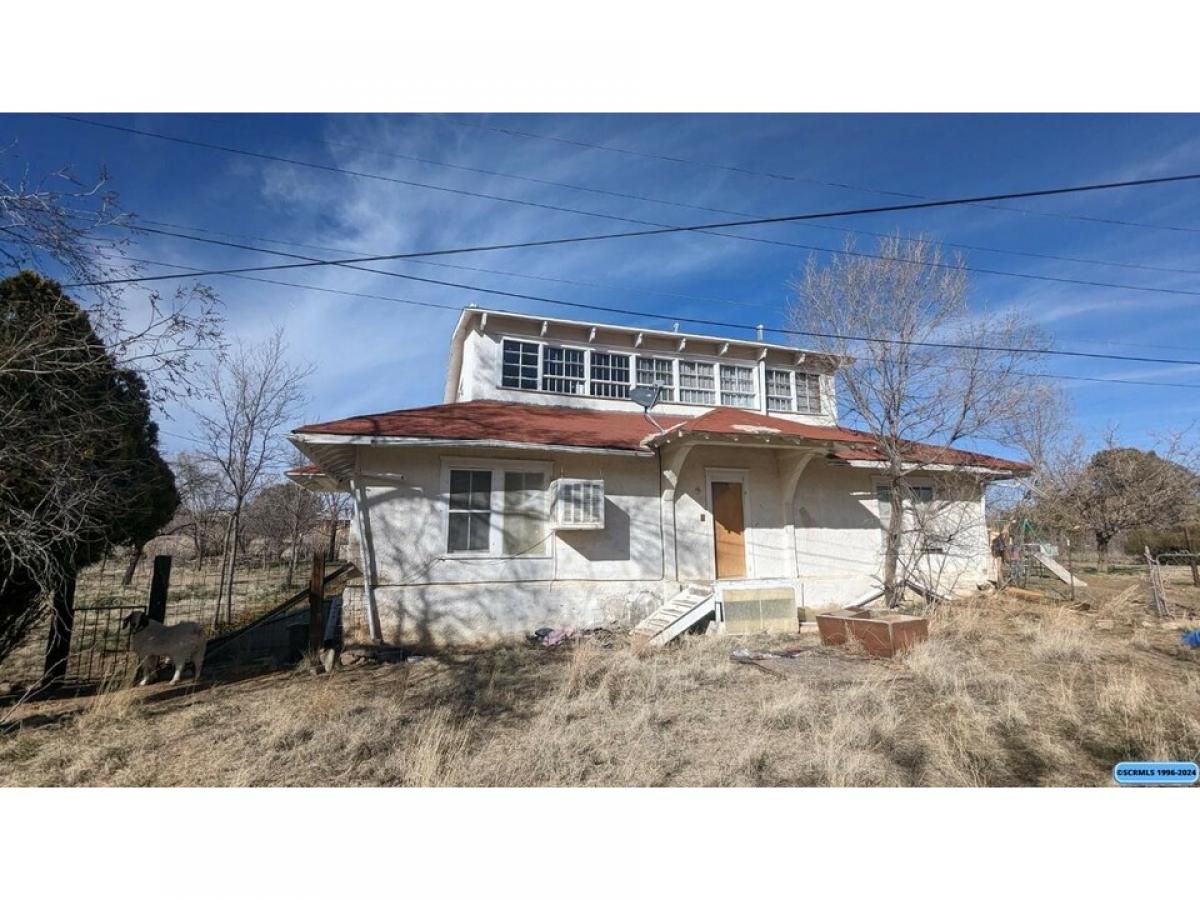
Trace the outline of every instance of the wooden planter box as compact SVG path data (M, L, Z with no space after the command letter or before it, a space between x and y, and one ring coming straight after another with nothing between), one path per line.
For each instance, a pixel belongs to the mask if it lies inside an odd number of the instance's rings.
M890 657L928 639L928 620L923 617L890 613L876 613L865 610L846 610L835 613L817 615L816 619L822 643L828 646L836 646L846 643L850 635L859 641L870 655L878 657Z

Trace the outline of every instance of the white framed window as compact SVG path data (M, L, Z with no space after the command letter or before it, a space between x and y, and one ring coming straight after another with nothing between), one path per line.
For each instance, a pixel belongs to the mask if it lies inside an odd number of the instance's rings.
M715 405L716 399L714 367L713 363L684 360L679 360L679 388L680 402L702 405Z
M553 517L556 529L562 530L577 529L604 529L604 480L596 480L561 478L555 484L555 493Z
M592 396L611 398L628 398L630 389L630 355L592 350L590 372L591 377L590 390Z
M766 369L766 387L767 407L768 411L794 411L795 407L793 392L792 371L784 369Z
M581 394L585 392L586 370L585 351L581 349L560 347L546 345L543 350L542 377L542 390L550 392L568 394Z
M821 380L820 375L811 373L795 373L795 385L796 407L797 411L806 413L819 414L822 408L821 397Z
M471 557L545 557L550 555L549 530L549 490L552 468L551 463L539 461L443 458L443 493L446 503L446 551L448 556Z
M674 384L674 363L673 359L642 356L638 356L636 364L636 384L640 387L646 387L661 386L660 400L666 402L673 402L675 397Z
M756 408L756 403L754 369L750 367L725 364L720 364L721 393L721 405L745 408Z
M447 551L451 553L486 553L490 550L492 506L492 472L488 470L466 469L451 469L449 479Z
M533 342L505 339L502 348L502 386L523 389L537 389L539 385L539 344Z

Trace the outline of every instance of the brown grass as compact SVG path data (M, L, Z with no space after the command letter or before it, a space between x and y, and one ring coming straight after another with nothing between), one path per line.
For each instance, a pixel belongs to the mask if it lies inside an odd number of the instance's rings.
M1144 599L1113 590L1087 612L998 597L953 603L932 613L931 640L898 660L868 660L817 645L815 636L743 639L698 637L661 650L606 649L590 642L548 650L516 644L404 665L353 668L325 677L304 672L280 673L181 694L161 686L103 693L79 704L30 704L25 728L0 737L0 784L17 785L1085 785L1110 783L1111 766L1122 759L1197 759L1200 749L1200 675L1194 655L1178 647L1179 630L1143 626ZM736 646L775 647L805 645L804 674L782 676L729 660ZM1101 618L1118 624L1098 629Z

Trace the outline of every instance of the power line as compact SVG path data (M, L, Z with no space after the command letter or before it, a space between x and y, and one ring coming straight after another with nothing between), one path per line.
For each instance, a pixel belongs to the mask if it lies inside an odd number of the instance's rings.
M689 165L739 174L790 182L803 183L864 193L913 199L936 199L924 194L897 191L767 171L689 158L677 157L553 136L513 129L468 122L442 117L443 121L456 127L491 131L512 136L541 140L590 149L649 159ZM1160 230L1200 233L1200 228L1174 225L1165 225L1110 218L1008 207L981 203L982 207L1012 214L1027 215Z
M1200 290L1122 284L1028 273L1017 273L937 261L911 260L850 249L838 249L758 238L746 238L750 240L806 249L811 251L887 261L938 269L959 270L990 275L1015 277L1057 283L1184 296L1200 296ZM241 249L248 249L244 246L229 242L128 224L121 223L121 227L131 228L175 238L204 242ZM935 243L911 238L901 238L911 243ZM494 272L494 274L514 274Z
M757 216L762 214L689 203L645 195L595 187L446 162L327 138L307 138L299 135L298 140L321 146L339 146L363 152L439 167L505 178L529 183L690 210L728 215ZM1200 274L1199 270L1041 253L939 240L935 242L953 248L1004 255L1021 256L1039 259L1178 274ZM845 185L839 183L783 176L767 175L791 180L810 181L815 184L838 187L846 187L863 192L917 199L934 199L924 195ZM862 236L891 237L888 233L823 225L796 223L800 227ZM986 207L1009 212L1032 212L1036 214L1052 214L1001 207ZM650 154L654 158L675 162L696 162L670 157L660 157ZM452 122L468 128L485 128L489 126ZM529 133L493 129L530 137L540 137ZM614 149L599 145L584 144L595 149ZM1124 223L1149 227L1160 227L1139 223ZM637 155L647 155L634 151L619 150ZM561 140L548 136L539 136L546 140ZM1000 273L989 274L1015 274L1022 278L1021 273ZM918 239L905 238L910 241L922 242Z
M694 225L672 226L635 231L454 248L406 253L381 255L273 266L212 270L203 274L219 275L249 272L385 261L478 252L551 246L676 233L707 232L716 229L772 224L919 209L938 208L979 203L985 200L1039 196L1054 196L1111 189L1200 180L1200 173L1173 176L998 194L888 206L810 213ZM80 287L174 279L189 276L165 275L140 278L115 279L73 283L66 287Z
M595 289L611 289L703 303L717 303L759 309L775 309L775 304L753 303L725 298L661 290L617 282L587 281L466 265L415 259L402 261L411 264L510 277ZM332 247L225 231L184 224L138 218L136 222L145 222L156 225L267 243L338 254L367 252L339 247ZM1171 350L1193 350L1194 346L1152 344L1136 342L1071 338L1071 342L1107 346L1123 346ZM136 231L145 229L131 221L130 223L116 223L125 228ZM192 240L193 236L159 231L154 233ZM905 238L909 242L920 242L919 239ZM1195 270L1193 274L1200 274L1200 270Z
M956 344L947 342L911 341L897 338L859 337L765 326L765 330L775 333L813 338L859 341L929 347L937 349L959 349L980 352L1014 352L1040 355L1177 365L1200 366L1200 360L1134 356L1039 348L1019 348ZM758 326L679 316L667 316L622 308L605 306L479 286L350 264L344 264L345 268L421 283L454 288L508 298L626 315L630 315L716 327L756 330ZM313 262L312 258L277 250L221 241L213 242L246 250ZM246 268L213 273L201 270L185 277L213 274L233 275L288 267L288 266Z
M233 278L323 293L390 302L405 305L444 310L459 313L463 310L460 306L364 292L358 292L246 275L227 275ZM1026 377L1096 383L1193 389L1200 389L1200 384L1047 373L1014 370L1012 374ZM690 319L683 317L564 301L544 299L538 301L670 322L684 322L705 324L704 320ZM944 346L916 341L907 342L893 339L833 335L837 339L883 343L906 343L922 346ZM124 257L133 262L184 269L191 268L183 265L133 257ZM766 327L767 331L810 336L821 336L813 333ZM720 323L723 327L749 329L758 327L734 323ZM1035 352L1018 348L1003 348L1008 352ZM943 365L939 367L949 371L963 368ZM1109 359L1122 360L1125 357L1105 356ZM1194 361L1181 361L1185 364L1198 364Z
M347 175L372 179L550 210L667 229L672 227L654 221L582 210L561 206L435 185L313 162L294 159L138 129L69 116L59 116L69 121L156 138L172 142ZM896 260L864 251L849 249L838 250L821 246L753 236L726 234L709 230L742 225L795 221L795 217L754 220L683 229L700 233L712 233L717 237L802 249L812 252L837 253L864 258L882 259L943 269L961 269L981 274L1041 281L1176 295L1200 296L1200 291L1124 284L1030 273L1013 272L983 267L940 262ZM747 213L703 207L693 207L701 210L741 216ZM1193 176L1178 176L1174 180L1200 178L1200 174Z

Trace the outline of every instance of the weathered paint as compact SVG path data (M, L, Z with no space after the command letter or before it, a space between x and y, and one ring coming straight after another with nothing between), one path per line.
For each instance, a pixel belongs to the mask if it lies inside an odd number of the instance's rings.
M791 513L781 500L793 450L749 447L698 446L685 455L681 471L659 473L659 459L588 453L566 454L480 450L469 453L470 460L516 459L548 463L554 477L603 478L606 487L604 530L552 532L542 553L518 558L461 558L448 555L443 471L448 459L462 459L468 452L414 447L359 447L356 467L364 496L363 517L375 555L375 600L384 639L426 643L475 641L527 633L540 626L585 625L615 621L634 622L684 584L714 578L713 531L707 491L708 475L731 469L746 473L747 577L794 585L802 607L847 602L875 582L881 569L882 548L872 472L830 465L819 458L806 465L797 480ZM978 527L966 530L953 563L937 581L947 590L985 580L988 551L978 485L953 503L956 510L978 518ZM677 491L664 489L674 479Z

